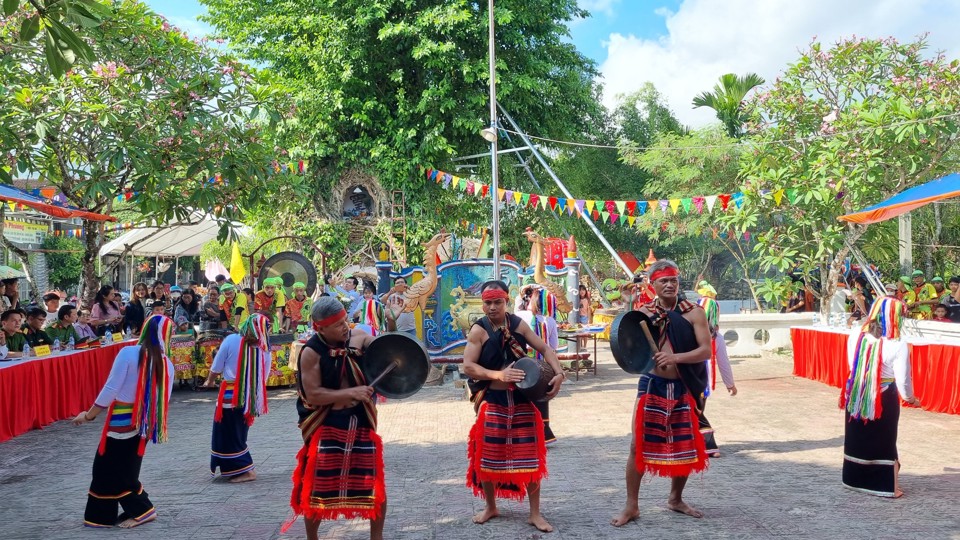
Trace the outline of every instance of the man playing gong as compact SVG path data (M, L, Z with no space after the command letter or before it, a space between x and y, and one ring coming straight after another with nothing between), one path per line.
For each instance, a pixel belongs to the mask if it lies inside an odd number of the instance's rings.
M702 397L707 383L706 360L711 356L711 338L704 310L698 306L680 298L679 268L673 261L659 260L649 267L650 281L657 295L654 301L643 305L639 311L651 319L653 324L649 329L659 350L653 356L654 367L640 377L632 427L632 438L626 470L627 501L624 510L611 521L612 525L619 527L639 517L638 497L641 479L644 473L672 478L671 490L667 503L669 509L697 518L702 517L703 513L683 501L682 494L689 474L704 471L708 464L704 440L698 428L698 415L702 407Z
M556 374L550 381L551 388L547 395L548 399L557 395L564 377L555 352L520 318L507 312L509 297L507 284L498 280L485 282L481 288L484 316L470 328L464 353L464 370L472 379L473 400L479 415L469 435L467 484L477 496L483 494L486 509L472 518L475 523L480 524L500 515L495 501L498 496L520 500L529 495L530 512L528 522L542 532L551 532L553 528L540 513L540 481L547 473L543 420L536 407L514 388L516 384L524 379L524 371L512 367L515 361L526 356L526 346L530 345L541 354Z
M382 540L386 507L382 441L376 432L377 414L372 390L361 369L362 353L374 338L360 329L351 331L343 305L334 297L321 297L314 304L311 312L312 326L317 333L306 343L299 359L298 393L297 409L304 445L297 457L291 504L295 515L304 515L308 540L317 540L319 523L323 520L362 518L371 521L370 539ZM293 522L287 522L282 529L286 531Z

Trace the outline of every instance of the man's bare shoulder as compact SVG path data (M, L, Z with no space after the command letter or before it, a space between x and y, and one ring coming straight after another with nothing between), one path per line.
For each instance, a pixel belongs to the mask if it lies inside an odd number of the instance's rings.
M479 324L473 324L468 332L467 341L473 343L482 344L488 338L488 334L486 330Z

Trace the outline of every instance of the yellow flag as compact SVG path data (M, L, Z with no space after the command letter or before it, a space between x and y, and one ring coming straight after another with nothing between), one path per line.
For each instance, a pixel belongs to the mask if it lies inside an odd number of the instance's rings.
M233 241L231 261L229 272L233 283L239 285L247 274L247 271L243 262L243 258L241 254L238 242Z

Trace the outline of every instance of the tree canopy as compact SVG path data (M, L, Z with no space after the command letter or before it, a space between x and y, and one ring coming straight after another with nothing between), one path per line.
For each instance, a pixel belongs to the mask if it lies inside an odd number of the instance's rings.
M42 47L16 47L0 59L0 77L5 83L0 95L4 108L0 142L7 151L3 165L7 175L19 174L60 190L71 204L96 212L110 212L118 199L127 201L139 212L143 223L161 223L178 219L189 219L195 209L212 212L226 222L237 218L279 179L270 163L276 154L273 144L263 137L270 125L281 121L280 92L259 74L218 51L190 39L137 1L125 0L115 4L113 13L98 26L86 29L84 38L99 60L91 66L76 66L60 78L48 68ZM89 298L100 284L94 269L104 232L98 224L85 221L84 293ZM0 40L7 40L17 25L4 25ZM25 18L29 13L19 12L15 17Z
M773 214L773 226L758 236L756 250L763 268L802 272L810 280L819 275L823 296L831 296L849 250L867 231L865 226L838 222L837 216L871 205L915 184L956 170L957 146L960 135L960 60L949 61L941 54L925 57L926 39L903 44L894 39L847 39L827 48L815 42L777 80L770 89L755 96L750 102L751 122L750 151L744 154L741 173L745 180L746 210L736 214L742 223L757 218L757 214ZM775 205L774 198L784 198L789 204Z

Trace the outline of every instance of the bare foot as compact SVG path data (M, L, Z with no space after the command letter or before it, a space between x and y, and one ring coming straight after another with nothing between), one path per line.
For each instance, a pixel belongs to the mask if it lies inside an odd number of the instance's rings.
M127 529L136 527L140 525L154 521L156 518L156 513L154 510L150 515L138 521L132 517L121 522L116 526Z
M903 496L905 494L904 493L900 488L896 488L894 498L899 498Z
M715 451L711 453L708 453L708 457L713 458L719 458L721 455L719 451Z
M638 508L625 508L618 516L611 520L611 524L615 527L620 527L639 518L640 513Z
M703 513L697 509L689 505L681 500L681 501L675 503L668 501L667 506L670 510L690 516L696 518L703 518Z
M499 517L499 512L497 508L485 508L484 511L473 516L473 522L476 524L483 524L490 520L494 518Z
M548 533L553 531L552 525L547 522L543 516L538 514L534 516L533 515L528 518L528 524L532 525L542 532Z
M256 480L256 473L252 470L248 472L230 479L228 483L239 483L248 482Z

